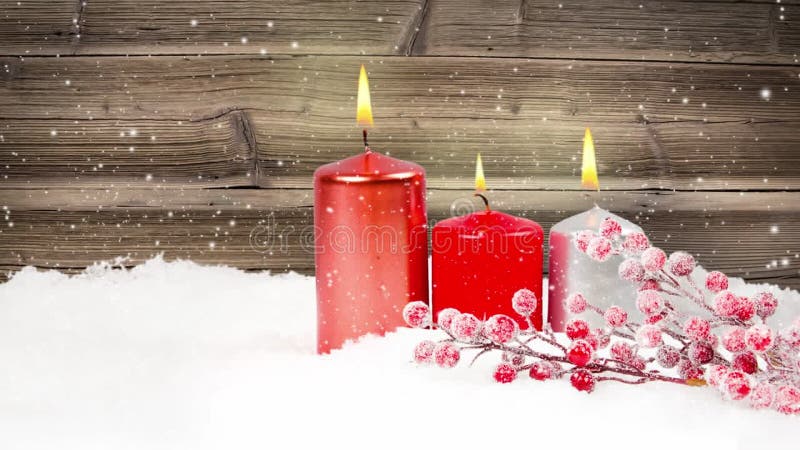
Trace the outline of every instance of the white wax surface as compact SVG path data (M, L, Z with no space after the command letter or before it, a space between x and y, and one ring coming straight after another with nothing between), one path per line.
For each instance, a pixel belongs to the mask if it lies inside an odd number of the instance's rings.
M613 256L604 262L595 261L575 247L572 241L577 232L585 230L597 231L603 218L611 217L621 224L623 236L633 232L643 232L640 227L627 220L596 206L586 212L570 217L554 225L550 231L550 246L549 271L550 283L549 292L550 298L548 316L554 329L558 331L563 329L563 322L569 319L569 313L563 310L563 300L573 293L582 293L590 303L604 309L612 305L619 305L629 312L629 318L638 322L643 318L635 307L636 289L632 284L619 278L618 267L623 260L623 256ZM598 314L581 314L593 327L604 327L604 321Z

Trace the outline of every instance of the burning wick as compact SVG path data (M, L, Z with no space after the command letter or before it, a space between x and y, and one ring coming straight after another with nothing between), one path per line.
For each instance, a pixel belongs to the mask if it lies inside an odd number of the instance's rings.
M363 140L365 148L365 151L368 151L369 149L367 136L368 134L366 127L364 130L363 128Z

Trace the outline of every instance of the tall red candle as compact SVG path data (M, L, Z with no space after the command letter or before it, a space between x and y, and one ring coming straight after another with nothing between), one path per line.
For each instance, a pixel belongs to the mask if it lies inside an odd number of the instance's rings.
M491 210L487 203L486 210L444 220L434 226L432 234L432 305L435 318L439 311L446 308L455 308L483 319L495 314L505 314L516 319L522 328L527 328L526 320L512 309L511 300L515 292L524 288L532 290L540 300L542 294L543 234L542 228L534 221ZM542 329L542 304L531 317L535 328Z
M425 197L425 171L419 165L373 152L367 147L364 153L322 166L314 173L314 193L315 251L318 325L317 351L322 354L341 347L345 342L370 333L381 335L403 325L402 309L409 301L428 300L427 253L427 223ZM366 82L366 75L362 68L362 85ZM364 103L360 88L359 103ZM363 121L359 107L359 123Z

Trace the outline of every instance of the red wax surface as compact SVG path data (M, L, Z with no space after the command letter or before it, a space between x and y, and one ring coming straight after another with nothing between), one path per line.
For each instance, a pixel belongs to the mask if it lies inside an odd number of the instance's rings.
M342 346L344 342L371 333L382 335L403 325L402 309L410 300L428 301L427 254L427 222L425 198L425 171L420 165L368 151L362 154L322 166L314 173L314 192L315 252L318 324L317 353L325 353Z
M542 329L542 312L543 230L536 222L496 211L483 211L441 221L434 227L432 235L432 282L434 319L440 310L450 307L473 314L482 320L499 313L505 314L517 320L522 329L529 327L524 319L512 309L511 300L517 290L526 288L534 292L541 301L532 317L535 328Z

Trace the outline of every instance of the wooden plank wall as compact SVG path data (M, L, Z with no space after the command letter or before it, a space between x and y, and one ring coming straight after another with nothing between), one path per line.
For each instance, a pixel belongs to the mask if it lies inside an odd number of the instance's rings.
M702 264L754 280L800 287L800 130L800 5L795 1L488 0L274 1L39 0L0 2L0 201L5 219L0 225L0 266L6 274L26 265L76 271L96 261L124 257L123 265L133 265L157 254L253 269L313 271L311 175L317 166L359 151L359 132L354 123L355 83L360 63L368 65L376 124L370 141L376 149L423 164L428 172L430 220L436 221L469 207L475 154L480 150L496 207L535 219L546 227L597 202L641 224L661 247L693 251ZM602 192L586 193L579 190L581 138L588 125L595 135Z

